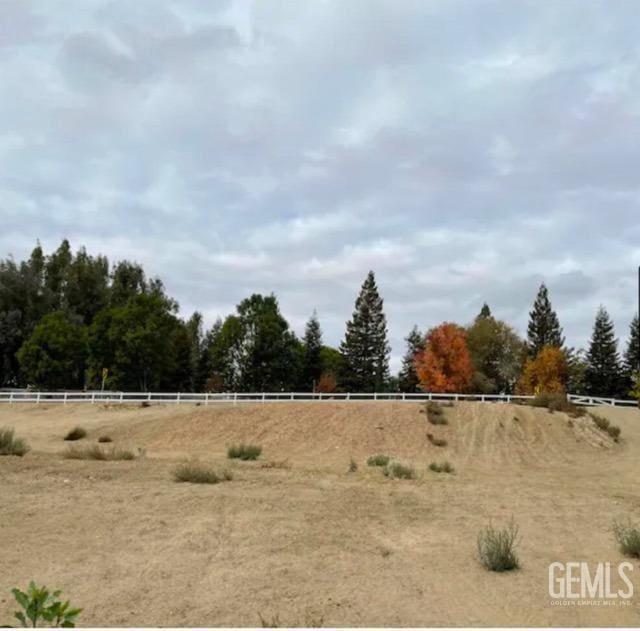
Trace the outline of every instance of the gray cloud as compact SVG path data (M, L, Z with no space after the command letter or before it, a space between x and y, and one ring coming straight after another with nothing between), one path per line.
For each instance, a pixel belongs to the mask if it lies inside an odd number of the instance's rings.
M70 0L60 2L3 0L0 5L0 216L0 249L25 257L37 237L50 249L64 237L114 258L135 258L164 280L185 313L198 307L211 322L251 291L277 292L284 312L300 333L313 308L318 308L328 342L338 343L364 274L373 267L387 306L396 368L404 337L414 322L424 329L443 320L471 321L484 300L522 331L539 282L547 281L570 345L586 345L598 303L608 306L624 339L635 309L635 271L640 258L640 196L636 172L640 156L640 47L636 41L640 20L635 2L584 0L560 3L469 1L237 2Z

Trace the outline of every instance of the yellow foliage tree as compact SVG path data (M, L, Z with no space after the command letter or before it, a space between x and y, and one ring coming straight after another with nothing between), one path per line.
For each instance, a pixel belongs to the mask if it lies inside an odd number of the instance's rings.
M516 390L518 394L564 394L568 373L568 367L564 352L559 348L551 346L545 346L534 359L528 359L518 382Z

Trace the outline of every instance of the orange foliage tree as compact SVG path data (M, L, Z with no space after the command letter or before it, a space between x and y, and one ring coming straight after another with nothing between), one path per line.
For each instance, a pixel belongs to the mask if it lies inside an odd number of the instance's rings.
M321 376L316 386L316 392L323 393L327 393L334 392L337 386L336 381L332 374L325 372Z
M454 323L444 323L428 332L424 351L417 353L415 359L415 368L422 390L432 392L464 392L470 384L473 374L473 366L466 342L466 330Z
M516 390L517 394L564 394L568 373L568 368L565 353L559 348L551 346L545 346L534 359L528 359L518 382Z

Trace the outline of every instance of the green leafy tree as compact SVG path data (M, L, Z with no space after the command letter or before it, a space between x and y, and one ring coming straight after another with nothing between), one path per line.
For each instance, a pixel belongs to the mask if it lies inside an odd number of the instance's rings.
M40 388L47 389L80 388L84 385L84 373L87 354L87 331L85 326L73 320L65 312L58 311L45 316L34 329L30 337L22 346L17 354L20 365L30 384Z
M380 391L384 389L389 376L389 358L390 348L387 341L387 328L386 319L383 309L383 301L379 294L374 274L371 270L365 280L355 304L355 309L351 320L347 322L345 337L340 349L345 359L345 367L340 379L341 386L358 391L367 392Z
M477 318L467 331L466 341L474 369L471 388L474 392L487 393L513 392L525 361L526 349L525 343L509 325L488 315Z
M69 601L62 601L58 599L62 591L50 592L45 586L39 587L32 581L25 593L17 588L12 589L13 596L22 609L14 614L23 627L35 628L39 625L48 628L74 628L76 620L82 609L72 607Z
M614 396L618 393L620 386L620 365L613 323L604 307L600 306L597 313L587 357L586 383L588 393L595 396Z
M544 283L539 289L533 308L529 315L528 334L529 354L534 357L546 346L562 348L564 344L564 340L557 316L551 305L548 295L548 290Z
M64 269L64 285L62 302L70 312L78 315L85 324L90 324L98 312L107 306L109 302L109 268L107 258L100 256L95 258L87 254L85 249L81 248Z
M155 292L132 297L125 305L109 308L99 313L91 325L89 339L89 380L95 388L100 386L102 371L105 367L109 372L107 383L108 388L130 391L149 391L175 387L174 381L177 369L176 338L181 335L180 328L184 326L175 316L176 304ZM188 351L188 336L185 343Z
M419 330L415 324L405 339L407 345L405 354L403 358L397 385L400 392L418 392L419 380L415 368L415 361L416 355L425 350L425 337Z
M231 391L277 391L292 389L299 382L303 348L280 313L275 295L265 296L255 294L240 303L237 307L237 313L226 318L214 340L211 350L213 373L220 376L226 390Z
M126 304L132 298L138 295L148 292L148 285L143 268L136 263L132 263L128 261L122 261L117 263L111 273L110 298L110 305L115 306Z
M305 326L305 333L302 340L303 352L303 359L301 377L301 386L303 390L314 390L322 374L324 369L322 361L322 331L315 311Z
M588 364L585 349L580 349L568 348L565 352L567 367L567 382L566 389L568 393L575 394L588 394L587 377Z

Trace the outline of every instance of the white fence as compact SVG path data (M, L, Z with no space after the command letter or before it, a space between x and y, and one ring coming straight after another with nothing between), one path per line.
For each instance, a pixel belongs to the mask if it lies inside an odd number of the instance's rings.
M170 393L104 392L100 391L78 392L41 392L20 390L16 391L0 392L0 403L54 403L127 404L147 402L151 404L199 404L204 405L217 404L266 403L292 401L303 402L339 401L356 402L395 401L403 402L442 401L518 402L533 399L531 395L505 395L438 393L315 393L293 392L262 393ZM568 395L569 400L580 405L638 406L637 401L574 395Z

